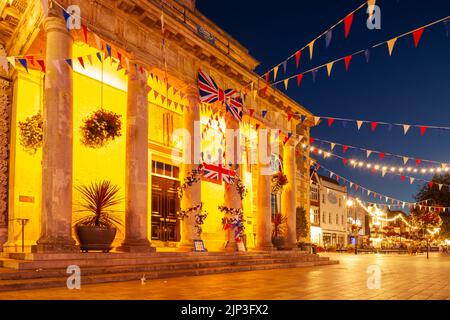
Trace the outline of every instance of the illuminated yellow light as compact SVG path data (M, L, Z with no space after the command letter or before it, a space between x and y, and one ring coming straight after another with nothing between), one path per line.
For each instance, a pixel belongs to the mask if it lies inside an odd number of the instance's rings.
M359 162L358 165L360 167L364 166L363 165L363 162Z
M412 170L411 166L410 168L409 166L407 169L408 172L411 172Z

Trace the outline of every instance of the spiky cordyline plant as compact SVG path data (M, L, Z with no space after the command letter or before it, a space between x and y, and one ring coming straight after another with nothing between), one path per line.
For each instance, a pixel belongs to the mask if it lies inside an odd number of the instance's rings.
M118 227L122 225L122 221L118 215L119 210L113 210L116 205L123 201L123 198L118 196L119 188L117 185L113 185L110 181L104 180L97 182L93 182L89 185L76 186L75 189L80 192L82 201L80 205L82 209L73 212L87 212L88 215L78 219L74 222L76 226L85 226L107 228Z

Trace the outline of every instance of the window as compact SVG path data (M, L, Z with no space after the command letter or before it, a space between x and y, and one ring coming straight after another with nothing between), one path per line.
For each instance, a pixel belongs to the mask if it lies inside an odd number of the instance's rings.
M341 199L342 200L339 196L339 207L341 207L342 205Z
M167 164L157 161L152 161L152 173L157 175L178 179L179 177L179 169L178 167Z
M278 194L271 194L271 212L272 216L279 213L280 211L278 207Z
M319 210L318 208L314 208L312 213L313 213L311 221L314 224L318 224L319 222Z
M340 215L336 214L336 225L339 225L339 216Z
M322 197L322 203L325 204L326 203L325 198L325 194L323 194Z
M315 201L319 201L319 195L318 186L316 184L312 184L311 186L310 193L310 199Z
M322 220L324 224L326 221L326 217L325 219L326 215L325 212L323 212L322 216Z
M329 219L328 223L331 224L332 224L332 215L330 211L329 216L329 217L328 221Z
M341 218L341 224L344 225L344 215L342 215Z

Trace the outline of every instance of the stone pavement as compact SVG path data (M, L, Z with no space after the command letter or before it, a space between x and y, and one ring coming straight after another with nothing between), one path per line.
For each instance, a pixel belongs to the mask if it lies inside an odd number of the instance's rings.
M407 299L418 300L427 299L450 300L450 255L443 255L435 253L427 260L425 255L416 256L400 255L371 255L325 254L331 258L340 260L340 265L307 268L258 271L156 280L146 281L143 285L140 281L81 286L81 290L70 290L63 288L9 292L0 292L0 299L149 299L153 300L166 299L203 299L207 300L224 299L270 299L284 299L288 300L303 299L364 299ZM381 273L380 289L368 289L367 283L370 276L367 272L369 266L378 266ZM369 281L372 285L377 283Z

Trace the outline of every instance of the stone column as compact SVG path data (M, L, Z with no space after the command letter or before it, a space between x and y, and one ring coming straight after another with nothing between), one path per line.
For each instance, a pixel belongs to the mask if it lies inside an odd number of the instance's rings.
M188 108L185 108L183 118L183 128L185 132L183 151L183 163L180 172L180 180L182 184L186 176L190 174L192 170L197 168L201 161L201 147L199 94L198 89L194 86L189 86L186 93L186 97L189 103ZM194 240L200 240L195 230L195 218L193 214L182 221L182 240L180 246L181 250L194 250ZM201 180L184 190L181 202L181 208L184 210L195 207L201 203Z
M234 118L230 112L227 112L225 116L226 128L226 162L227 168L231 163L231 169L236 171L236 176L240 177L240 168L239 164L241 163L240 144L240 135L239 128L240 130L239 122ZM236 187L234 184L225 184L224 199L224 206L228 208L238 209L242 209L242 200ZM227 230L227 244L225 248L226 251L237 251L237 246L235 236L235 228Z
M285 248L292 249L296 247L297 240L296 233L296 173L295 150L293 139L289 139L285 144L283 150L283 160L284 172L287 176L288 184L284 188L282 192L282 213L286 218L286 222L287 232L286 237Z
M258 176L257 193L257 230L256 241L257 245L256 249L265 251L269 250L273 250L272 239L271 203L271 177L270 158L271 154L270 141L270 136L267 129L261 129L257 132L258 136L258 168L257 172Z
M127 105L126 139L125 196L125 238L119 250L127 252L145 252L154 251L148 239L148 177L149 173L148 156L148 106L146 86L147 82L147 75L139 71L134 67L135 61L131 61L132 66L128 78Z
M42 176L42 201L41 234L36 246L32 247L33 252L69 252L77 250L72 234L72 160L73 124L73 90L72 69L65 63L60 63L60 74L54 64L54 60L63 61L72 55L72 48L73 40L66 27L65 21L59 12L51 12L49 17L44 20L44 27L46 38L46 79L44 99L44 114Z

